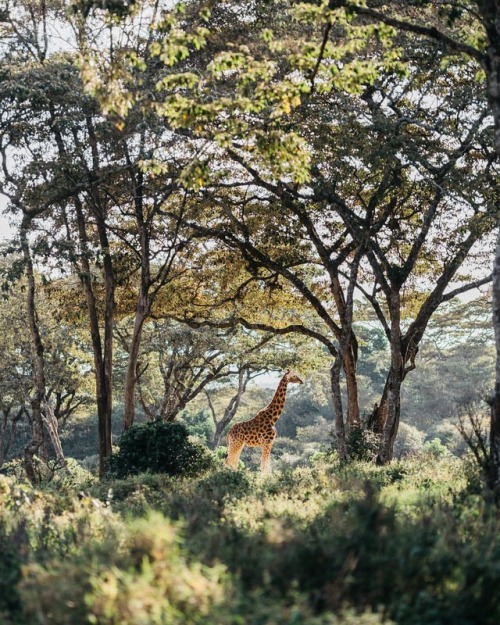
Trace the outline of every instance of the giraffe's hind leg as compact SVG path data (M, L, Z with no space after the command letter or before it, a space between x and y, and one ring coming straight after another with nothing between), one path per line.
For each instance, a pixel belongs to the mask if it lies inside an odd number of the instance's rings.
M239 459L242 451L245 445L244 442L234 440L229 437L228 440L228 455L225 462L225 466L227 466L235 470L238 468Z
M262 446L262 451L260 468L262 473L265 474L265 473L269 473L269 464L271 451L272 447L272 442L270 445L266 445Z

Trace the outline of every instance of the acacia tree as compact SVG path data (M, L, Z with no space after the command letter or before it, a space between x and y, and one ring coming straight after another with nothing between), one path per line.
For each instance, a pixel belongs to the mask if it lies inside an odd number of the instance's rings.
M306 288L298 267L316 261L325 268L343 327L349 327L349 317L344 317L347 297L340 287L339 275L348 273L341 264L357 248L366 244L365 284L368 278L373 285L372 294L363 288L377 312L392 347L392 361L384 394L373 419L376 429L384 435L378 461L385 462L391 458L399 417L400 387L405 375L413 368L418 345L429 319L439 304L457 292L444 292L473 247L492 227L491 211L497 203L486 112L475 108L481 97L474 93L474 78L469 67L449 67L447 78L454 86L448 92L424 60L429 51L415 51L406 84L392 74L368 87L361 88L361 99L349 98L333 91L310 97L290 116L289 127L298 128L314 150L309 187L300 189L283 180L275 184L264 167L256 165L237 136L226 153L233 162L231 183L211 186L212 202L220 198L222 221L213 234L240 251L254 267L265 267L289 279L311 304L324 322L328 317L311 288ZM415 319L403 337L402 322L403 296L426 263L437 284L424 297ZM230 187L262 188L258 200L228 193ZM274 218L271 237L256 221L260 203L268 202L261 219ZM445 212L450 218L450 229L445 233L436 229ZM430 248L438 246L439 235L447 240L447 249L440 256ZM324 77L321 63L327 60L325 54L315 66L317 84ZM285 241L293 250L293 257L286 258L281 252ZM306 240L311 242L319 260L310 256ZM306 120L312 116L319 122L310 130ZM330 33L327 21L324 41L326 51ZM459 287L464 290L481 284L483 280ZM334 331L339 342L343 332L338 325ZM278 207L275 213L269 210L273 198ZM283 212L288 215L285 225L280 222ZM425 97L440 103L430 106ZM460 211L454 211L453 203L460 203ZM346 330L348 346L354 343ZM337 430L342 427L342 419L337 419ZM379 288L385 301L378 301ZM439 48L430 52L439 58ZM353 114L341 114L342 107ZM453 111L449 125L445 119ZM408 42L407 55L413 52ZM265 125L265 116L257 124ZM432 94L432 84L439 86Z
M480 275L487 251L478 246L494 226L494 213L498 200L495 179L497 172L492 159L490 124L469 67L450 66L446 77L434 72L435 62L429 66L425 60L441 53L431 46L418 51L411 63L408 80L403 84L389 76L378 80L364 92L358 106L353 102L347 115L350 131L348 137L337 132L335 136L336 164L327 168L328 176L318 176L315 183L319 195L335 209L353 238L367 245L366 261L358 287L372 304L391 346L391 364L382 398L371 418L371 426L384 436L378 458L381 463L390 460L399 420L400 385L414 365L419 344L431 317L441 303L460 293L490 281L490 275L467 283L467 275L461 278L458 271L466 259L468 273L476 266L476 275ZM449 287L452 279L462 283L458 290Z
M100 473L111 450L111 432L113 348L113 333L116 310L116 288L127 292L126 304L135 308L135 324L130 343L127 383L125 387L125 428L133 422L137 361L143 325L158 292L174 275L176 255L186 244L179 230L178 223L160 216L163 203L169 196L171 210L175 203L179 212L183 210L183 198L174 192L178 159L177 138L167 133L163 125L139 111L122 125L104 119L94 101L85 94L73 53L54 51L49 21L57 20L70 34L74 32L73 44L84 49L95 35L102 46L107 44L110 57L116 44L111 33L104 37L108 25L105 19L86 24L77 17L70 19L64 11L65 2L46 3L33 1L12 8L9 18L13 46L3 86L4 108L3 157L4 173L12 185L29 189L26 204L38 212L40 196L48 198L44 203L44 231L57 256L59 271L68 271L78 278L85 302L93 348L99 435ZM142 167L155 150L160 150L164 161L172 154L169 176L162 168L162 177ZM136 46L138 51L147 48L145 22L140 22L135 31L127 34L127 44ZM23 164L14 176L11 169L12 155Z
M266 369L265 354L269 356L271 336L261 336L240 331L236 329L230 331L208 327L192 328L184 323L167 319L163 320L155 319L147 323L140 358L141 374L138 380L140 405L149 419L160 418L170 422L174 421L190 402L202 394L215 383L238 376L242 372L249 372L250 376L256 373L259 367L261 371Z
M412 176L426 175L412 151L420 148L412 133L423 121L409 122L395 111L382 117L383 108L374 101L372 86L383 68L397 91L407 81L396 50L387 51L395 36L394 31L365 21L353 21L353 3L301 3L293 7L273 6L273 15L265 3L256 3L245 13L245 22L256 25L242 40L236 12L228 4L214 6L211 17L193 1L184 13L174 8L160 23L161 38L150 49L164 61L166 74L157 85L165 90L161 101L154 101L154 108L174 127L185 128L190 139L205 150L183 178L193 187L211 190L200 197L209 210L190 225L207 234L212 234L241 253L255 273L264 269L291 282L327 327L327 334L306 330L327 345L335 358L340 350L350 388L347 420L356 423L358 410L355 388L356 349L347 302L357 277L356 266L365 253L377 287L381 286L391 314L390 323L379 313L394 350L386 395L390 402L382 401L378 420L387 424L380 461L388 461L397 426L399 390L406 362L412 364L420 334L471 246L488 228L486 218L466 241L457 241L456 256L444 267L437 291L429 297L413 333L411 347L401 359L401 289L407 288L412 270L421 271L419 255L431 230L433 216L450 202L450 190L432 194L424 183L412 185L428 206L425 219L407 229L406 237L418 236L402 267L393 259L397 251L391 247L392 230L401 218L409 223L418 210L407 198ZM390 149L367 167L372 152L368 149L360 156L366 160L359 181L354 161L346 184L342 185L342 162L328 135L338 136L337 127L342 126L343 108L368 116L368 121L347 125L349 131L356 127L361 135L368 128L376 139L392 134ZM456 165L471 147L481 124L481 119L455 146L455 155L439 150L446 164L428 163L427 171L437 186L449 179ZM331 310L318 295L318 280L305 281L303 267L312 264L322 266L336 309ZM408 102L423 97L425 81L433 80L427 68L409 75L413 91ZM418 65L411 43L405 42L405 53ZM270 237L260 220L274 218ZM364 110L357 99L341 95L347 91L361 95ZM440 144L426 137L428 152ZM282 253L283 243L293 250L293 257ZM344 419L339 405L337 427L341 429ZM318 120L322 133L310 125L310 119ZM220 207L218 221L211 211L214 205ZM341 276L349 274L351 290ZM473 168L468 170L469 182L475 178ZM233 47L227 49L223 43L230 39ZM361 184L367 184L367 191L360 193ZM380 302L371 297L381 314ZM437 124L431 132L442 134ZM390 253L376 256L385 247ZM94 81L102 87L102 75ZM385 240L381 249L376 237Z
M483 71L486 79L485 92L494 120L494 145L497 158L500 158L500 2L496 0L478 0L465 2L451 1L441 5L436 9L435 2L419 1L420 11L416 14L412 9L413 2L400 2L388 1L381 7L378 2L367 2L363 5L347 0L344 3L353 14L409 32L421 37L438 41L449 55L465 55ZM495 386L491 403L489 487L497 491L500 484L500 268L500 227L498 227L498 234L493 266L493 323L495 334L497 361Z
M85 172L88 176L70 175L77 173L77 165L72 162L64 141L64 133L78 133L74 104L77 94L74 68L59 56L58 61L53 61L54 48L49 33L49 22L62 20L64 16L64 3L56 2L50 5L30 1L11 7L8 18L11 47L7 52L2 94L3 111L2 126L3 191L9 195L12 204L25 218L20 230L24 253L28 263L29 242L26 235L27 223L40 227L41 222L35 219L43 216L43 231L47 252L43 261L53 260L52 268L64 269L65 256L62 251L69 252L73 260L82 264L79 275L87 295L94 349L96 392L98 406L101 471L111 450L111 395L112 313L114 302L114 284L108 237L105 225L106 211L104 200L97 187L96 171L95 133L91 121L91 105L85 101L87 115L80 116L78 128L87 127L89 136L89 149ZM94 210L96 238L101 249L108 315L104 324L104 341L101 340L90 270L90 246L84 223L84 202L80 194L83 188L87 190L90 205ZM57 241L58 232L64 224L65 209L74 204L81 250L75 253L68 235Z

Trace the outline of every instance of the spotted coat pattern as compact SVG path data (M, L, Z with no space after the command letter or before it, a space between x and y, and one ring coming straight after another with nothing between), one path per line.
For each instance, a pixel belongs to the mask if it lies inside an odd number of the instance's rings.
M285 403L287 387L291 383L303 383L299 376L293 372L287 371L280 382L273 398L269 405L257 413L255 417L249 420L235 424L228 432L228 454L225 465L233 469L237 469L241 453L245 445L252 447L262 447L262 452L260 469L262 473L267 473L269 469L269 462L272 446L277 435L277 431L274 426L281 414Z

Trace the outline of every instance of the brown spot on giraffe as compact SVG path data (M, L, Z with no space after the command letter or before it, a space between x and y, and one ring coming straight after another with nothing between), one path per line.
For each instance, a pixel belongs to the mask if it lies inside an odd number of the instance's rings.
M228 454L225 465L233 469L237 469L240 456L245 445L252 447L262 447L262 452L260 469L262 473L267 473L269 469L269 462L272 446L277 435L274 425L280 417L285 402L288 383L304 383L295 372L287 371L281 380L270 404L259 412L254 418L237 424L230 428L227 438L228 444Z

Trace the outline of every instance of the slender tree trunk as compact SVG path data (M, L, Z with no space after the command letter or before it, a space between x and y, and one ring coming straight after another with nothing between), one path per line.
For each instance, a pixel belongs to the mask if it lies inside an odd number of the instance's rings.
M365 248L361 243L351 265L346 301L342 298L342 330L337 351L334 362L330 370L330 380L334 413L334 434L341 463L347 461L349 454L346 438L346 430L359 424L359 408L357 388L356 365L352 328L353 316L353 299L357 278L359 264ZM348 411L347 428L344 419L341 391L340 376L342 362L344 366L348 393Z
M90 114L86 118L86 123L88 134L88 142L92 159L92 168L89 172L89 193L91 208L95 218L100 249L102 255L105 291L105 296L103 320L103 346L101 366L99 374L101 384L99 402L99 439L100 457L99 468L100 476L104 474L106 461L112 454L112 439L111 435L112 417L112 392L113 340L115 305L115 279L106 219L107 210L106 201L102 199L99 186L98 175L100 168L100 160L98 143L93 120Z
M496 351L496 378L491 407L490 438L490 472L488 481L490 488L496 491L500 491L500 214L498 220L498 227L497 242L493 268L493 323L495 335ZM495 134L495 147L498 160L500 158L500 1L491 2L484 2L478 3L489 25L488 33L489 43L487 54L488 58L486 72L488 80L488 95L494 118Z
M141 266L141 279L136 306L134 325L129 352L126 375L124 395L124 408L123 429L126 430L133 425L135 418L136 388L138 362L143 328L149 309L150 266L149 261L149 241L144 222L143 207L143 185L142 174L138 173L138 181L136 181L131 172L134 184L134 199L136 219L140 238Z
M341 360L338 355L330 369L330 380L332 397L334 414L334 434L336 447L339 455L339 458L342 463L347 461L348 456L347 451L345 426L344 421L343 414L340 379L340 366Z
M94 374L96 389L96 402L98 417L99 454L99 476L103 476L107 459L111 452L111 417L110 402L108 398L108 382L105 364L105 357L99 321L98 308L92 285L91 270L89 259L88 244L83 211L83 206L79 198L74 197L80 248L81 265L79 275L86 299L93 352L94 366Z
M35 386L34 393L31 403L32 409L32 440L25 449L25 467L28 477L34 484L37 480L36 472L34 468L33 458L43 443L43 423L45 425L55 452L58 465L69 473L58 433L57 421L47 404L45 374L44 348L40 332L36 307L36 289L34 271L27 235L27 231L29 220L25 220L21 226L20 234L28 284L27 295L27 307L32 346L33 369Z
M106 460L112 455L112 438L111 434L112 422L112 391L113 339L115 304L115 294L114 274L110 252L110 248L105 225L103 217L99 217L97 220L100 243L103 256L103 262L105 285L104 335L103 368L101 374L103 378L105 391L101 397L102 405L102 417L99 424L100 449L102 450L100 461L100 476L104 473Z
M347 295L347 302L339 278L338 273L332 269L330 272L332 294L339 314L342 321L342 330L337 339L345 343L345 349L343 353L343 367L345 375L347 398L346 424L348 428L359 425L360 421L359 398L357 383L357 344L356 339L352 331L352 304L349 303L349 288ZM344 325L347 321L349 332L347 338L342 339L344 333ZM338 373L338 380L333 383L335 388L340 388L340 369ZM334 377L337 377L336 371ZM350 313L348 308L351 307ZM351 318L347 319L350 314Z
M105 224L104 210L99 198L99 192L95 178L95 173L99 168L98 144L91 117L87 117L86 120L92 157L94 172L89 172L90 180L90 195L95 207L95 215L98 231L99 240L103 256L105 283L104 340L100 328L98 308L92 285L88 239L83 205L79 195L74 195L74 201L80 249L80 259L79 276L85 295L89 317L89 323L93 350L96 403L98 418L99 477L104 475L107 458L111 455L112 446L111 431L112 403L112 376L114 305L114 277ZM67 154L62 136L55 121L55 111L51 110L52 128L61 158L66 158Z
M347 405L346 424L348 428L359 426L360 421L359 398L357 380L356 361L352 350L352 346L350 344L347 348L343 364L344 368L347 397Z
M34 273L27 235L27 223L22 223L20 231L21 243L26 270L28 284L27 295L27 307L30 331L32 339L33 373L34 373L35 389L31 399L32 437L25 449L24 458L24 465L29 481L35 484L39 481L35 468L33 459L43 443L43 425L41 413L41 405L45 389L45 380L43 364L43 346L37 325L35 303L35 288Z
M70 474L64 454L58 431L58 422L53 410L48 399L44 397L41 414L43 423L51 441L52 446L56 455L57 467L63 469L65 473Z
M490 439L490 470L488 478L489 487L493 490L499 490L500 486L500 223L499 225L498 235L494 263L493 286L493 324L495 333L496 353L496 375L494 392L491 404Z
M144 325L149 309L148 298L141 288L137 304L133 331L129 351L125 382L124 401L124 410L123 429L126 430L133 425L135 417L136 388L138 363L142 334Z
M393 289L390 295L388 303L391 317L391 364L387 383L386 404L386 417L383 429L381 442L377 460L377 464L386 464L392 460L394 444L396 438L399 425L400 415L400 405L401 387L404 375L404 359L402 353L402 342L400 322L400 297L399 290Z

